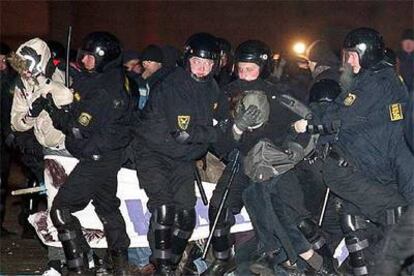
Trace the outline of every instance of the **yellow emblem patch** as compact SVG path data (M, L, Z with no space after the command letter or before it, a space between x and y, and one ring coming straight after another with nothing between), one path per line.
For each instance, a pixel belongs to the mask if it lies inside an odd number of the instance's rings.
M77 92L76 91L73 95L75 101L79 102L81 98L79 93Z
M186 130L188 127L190 120L190 116L188 115L178 115L177 118L178 127L182 130Z
M344 105L347 106L351 106L353 104L356 99L357 98L355 94L349 93L344 100Z
M85 112L82 112L79 117L78 120L78 121L81 125L86 127L87 126L88 126L92 118L92 115L89 114Z
M400 103L395 103L397 104L392 104L389 106L389 110L390 116L391 121L395 121L402 120L404 118L402 110L402 107Z
M125 78L124 87L127 92L130 93L130 83L128 78L126 76Z

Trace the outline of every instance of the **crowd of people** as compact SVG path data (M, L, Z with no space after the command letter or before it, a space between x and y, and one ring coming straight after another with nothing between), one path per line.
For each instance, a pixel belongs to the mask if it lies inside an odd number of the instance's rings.
M123 49L117 37L107 32L92 32L84 38L76 56L66 62L64 47L55 42L34 38L22 44L14 51L2 42L0 50L2 152L0 218L2 237L13 234L3 227L8 176L12 157L17 153L25 167L31 183L44 184L44 149L62 152L80 160L54 198L49 213L65 254L49 249L49 266L44 275L199 275L383 275L410 275L413 271L414 242L413 223L414 183L413 126L414 34L412 28L403 32L401 50L396 52L387 47L381 34L374 29L362 27L350 31L344 39L340 57L330 46L329 40L315 40L301 56L276 55L264 41L248 39L233 49L227 40L208 33L197 33L189 37L181 50L171 46L148 45L142 52ZM209 206L210 227L212 232L211 253L204 271L178 266L196 224L195 178L198 160L203 160L208 152L219 158L226 166L215 187ZM148 236L150 256L141 271L132 272L128 259L129 240L117 195L117 172L124 166L137 170L139 189L145 190L151 215ZM91 201L103 226L108 248L104 261L98 260L83 234L81 224L73 213L85 208ZM230 230L243 206L248 211L254 233L247 239L230 234ZM335 250L347 251L349 255L341 265L333 256Z

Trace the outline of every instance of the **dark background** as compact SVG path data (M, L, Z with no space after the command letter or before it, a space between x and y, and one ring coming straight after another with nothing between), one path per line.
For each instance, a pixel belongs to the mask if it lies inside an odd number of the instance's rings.
M24 41L35 36L65 42L66 31L69 24L73 25L73 47L77 48L83 36L92 31L103 30L112 32L120 38L126 49L141 49L149 43L170 44L181 48L187 37L195 32L206 31L229 40L234 46L247 39L260 39L266 42L277 52L284 48L289 47L298 39L308 43L317 38L327 38L335 48L339 49L345 35L351 29L363 26L373 27L382 33L388 46L397 49L402 30L413 26L413 1L387 1L382 1L211 1L40 1L0 1L1 15L1 39L15 48Z

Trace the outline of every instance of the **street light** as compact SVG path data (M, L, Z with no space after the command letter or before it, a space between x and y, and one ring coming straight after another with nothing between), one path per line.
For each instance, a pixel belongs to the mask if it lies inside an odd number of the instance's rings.
M298 55L302 55L304 54L306 49L306 45L302 42L299 42L295 43L293 47L293 51Z

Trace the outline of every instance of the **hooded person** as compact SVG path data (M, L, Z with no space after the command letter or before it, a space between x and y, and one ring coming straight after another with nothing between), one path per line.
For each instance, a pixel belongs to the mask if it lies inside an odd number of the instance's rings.
M64 72L56 68L53 64L50 50L45 42L37 37L24 43L17 49L16 53L12 53L10 59L11 66L21 75L14 90L14 95L11 113L11 125L13 130L19 132L24 132L33 129L36 139L42 146L47 147L59 148L63 143L65 135L62 132L54 128L50 116L43 108L51 101L60 108L73 102L73 95L70 89L64 86ZM49 93L52 95L47 100L46 96Z

